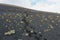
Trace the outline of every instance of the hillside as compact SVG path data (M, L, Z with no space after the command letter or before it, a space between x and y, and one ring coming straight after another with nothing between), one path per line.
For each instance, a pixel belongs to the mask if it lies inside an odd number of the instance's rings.
M10 5L0 4L0 40L60 40L60 14L56 13L48 12L39 11L25 8L21 7L15 6Z

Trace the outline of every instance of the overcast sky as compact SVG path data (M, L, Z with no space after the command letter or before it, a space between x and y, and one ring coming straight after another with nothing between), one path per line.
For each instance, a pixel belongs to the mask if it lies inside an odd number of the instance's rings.
M33 9L38 10L51 12L55 12L60 13L60 0L0 0L0 3L9 4L16 5L24 7Z

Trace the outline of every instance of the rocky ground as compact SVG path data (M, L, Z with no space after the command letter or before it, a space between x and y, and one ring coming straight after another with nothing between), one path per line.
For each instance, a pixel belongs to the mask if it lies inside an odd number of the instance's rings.
M11 6L5 5L1 5L0 3L0 40L60 40L60 14L48 12L45 12L33 10L20 7Z

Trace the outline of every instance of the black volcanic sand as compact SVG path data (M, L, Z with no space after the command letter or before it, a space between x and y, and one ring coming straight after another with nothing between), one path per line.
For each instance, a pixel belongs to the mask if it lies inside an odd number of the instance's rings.
M33 10L20 7L17 7L5 5L0 5L0 40L60 40L60 14L47 12L37 11Z

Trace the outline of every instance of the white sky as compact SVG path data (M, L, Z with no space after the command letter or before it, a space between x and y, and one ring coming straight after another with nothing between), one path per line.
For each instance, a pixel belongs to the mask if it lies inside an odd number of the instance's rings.
M55 12L60 13L60 0L4 0L0 0L0 3L9 4L16 5L28 8L38 10L51 12ZM34 2L38 2L36 4L32 6L31 3L32 1ZM31 2L30 3L30 1L31 1Z

